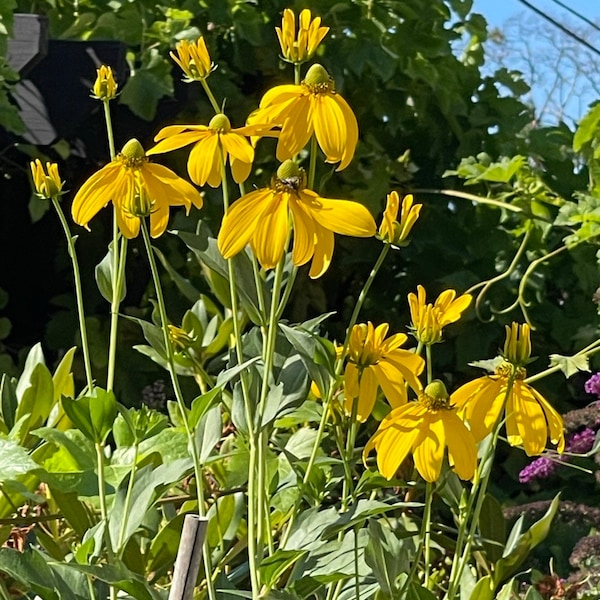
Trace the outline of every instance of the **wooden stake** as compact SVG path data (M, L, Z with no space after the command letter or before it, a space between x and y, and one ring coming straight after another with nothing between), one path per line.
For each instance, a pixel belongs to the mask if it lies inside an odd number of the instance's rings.
M168 600L191 600L196 583L202 555L202 550L208 522L207 518L191 514L185 516L179 547L174 568L173 580Z

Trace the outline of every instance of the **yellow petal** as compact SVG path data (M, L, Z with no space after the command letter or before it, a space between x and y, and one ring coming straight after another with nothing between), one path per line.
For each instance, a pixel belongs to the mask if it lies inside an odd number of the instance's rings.
M123 191L126 184L125 179L126 177L119 162L113 161L95 173L84 183L75 196L72 205L72 216L74 221L78 224L86 226L95 215L115 197L115 193Z
M262 215L269 207L273 200L274 193L269 189L260 189L245 195L233 204L223 219L217 240L219 252L226 258L230 258L243 250L254 234Z
M191 205L201 208L203 204L202 197L196 188L189 183L178 176L172 171L162 165L151 163L145 163L141 169L142 177L152 199L159 199L167 205L181 205L185 206L189 209Z
M159 142L156 145L146 152L146 156L171 151L201 140L213 134L205 126L202 131L195 130L189 131L176 131L181 129L181 126L165 127L154 139ZM172 128L174 132L168 135L163 132Z
M423 418L423 422L421 428L421 434L415 442L413 453L416 468L422 477L429 482L434 482L438 480L440 475L446 444L445 435L445 431L442 420L438 415L427 413Z
M294 236L293 244L292 261L297 267L305 264L313 257L316 238L316 226L310 215L306 213L295 199L291 198L289 205L293 216Z
M258 260L262 267L266 269L274 268L279 262L285 253L285 244L288 237L290 224L288 210L287 193L275 194L273 200L262 213L261 217L256 226L255 232L251 239L251 245Z
M376 375L372 368L366 367L362 372L359 385L360 387L358 399L358 403L356 413L357 418L360 422L364 422L370 415L375 404L378 386Z
M309 274L310 278L315 279L321 276L328 268L331 262L334 249L334 236L332 232L322 227L316 222L314 222L316 239L314 249L314 253Z
M199 141L191 150L188 161L188 171L191 179L199 186L204 186L210 178L212 187L216 187L220 184L221 178L221 165L222 161L219 149L219 136L213 132L213 134ZM216 185L212 185L217 181Z
M322 198L310 190L304 190L299 193L299 199L306 211L321 225L327 229L339 234L361 237L369 237L375 234L376 226L373 218L368 209L359 203L345 200L328 199Z
M477 449L474 437L454 411L446 410L442 414L446 435L446 441L448 448L449 461L452 466L459 477L464 480L472 480L477 464Z
M307 144L314 131L314 127L311 118L311 108L308 97L300 97L295 99L285 111L285 119L281 124L282 128L280 133L276 151L276 156L279 161L284 161L293 157L301 151Z

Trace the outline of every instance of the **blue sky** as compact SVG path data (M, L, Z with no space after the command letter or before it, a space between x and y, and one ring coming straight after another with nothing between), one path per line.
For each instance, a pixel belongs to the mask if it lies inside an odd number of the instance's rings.
M505 20L514 15L524 13L529 15L533 19L541 18L534 13L517 0L474 0L474 10L483 14L486 18L490 26L500 26ZM559 0L565 5L570 7L589 19L594 21L600 18L600 2L597 0ZM560 6L551 0L527 0L532 4L554 17L564 14L574 19L574 17L567 12Z

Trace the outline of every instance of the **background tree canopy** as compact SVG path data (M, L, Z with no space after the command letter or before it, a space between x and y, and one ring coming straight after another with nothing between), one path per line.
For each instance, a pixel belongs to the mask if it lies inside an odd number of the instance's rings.
M50 43L66 40L85 48L96 41L115 40L125 44L125 63L115 117L118 147L135 135L147 149L160 127L170 122L205 123L213 113L202 92L184 84L168 53L178 40L204 35L215 64L214 85L224 92L233 127L242 125L268 86L289 81L277 54L262 49L272 45L283 8L310 8L332 28L318 56L357 115L362 132L355 162L334 178L324 165L317 174L318 190L332 197L358 199L379 216L388 191L413 192L425 206L411 246L389 262L375 284L365 312L372 321L388 320L401 329L409 322L406 294L425 281L432 296L448 286L460 291L504 273L527 237L514 269L487 290L470 320L468 341L455 348L443 346L449 380L460 380L469 361L494 356L502 335L498 325L523 318L523 307L535 328L534 343L542 357L554 352L566 354L595 337L596 308L591 299L598 283L595 249L590 243L573 247L537 267L521 288L521 304L499 314L517 298L521 281L531 263L560 248L572 221L556 219L560 209L588 185L587 167L572 151L572 132L564 123L542 128L534 124L532 109L518 98L529 90L519 73L502 68L490 76L483 76L486 19L471 11L471 1L443 0L285 2L281 1L127 2L59 2L3 3L3 22L10 33L13 11L34 11L47 17ZM46 346L58 354L78 337L69 293L71 283L66 252L58 243L57 226L37 200L30 202L25 165L30 156L41 153L59 162L68 180L74 172L81 181L107 158L99 107L78 125L42 147L27 144L13 111L0 113L7 131L2 166L4 172L2 218L2 261L0 284L9 296L3 301L5 364L18 361L19 352L43 336ZM331 337L340 337L342 323L378 252L376 242L356 250L351 240L341 240L329 275L314 283L302 272L289 318L296 321L329 310L336 312L327 324ZM156 379L153 364L134 354L124 358L120 366L143 373L120 390L126 403L137 404L141 388ZM137 283L128 289L125 312L134 315L152 310L145 296L148 275L143 259L131 265ZM159 241L166 259L200 287L199 269L175 237ZM48 94L86 94L95 73L92 59L78 73L81 89L66 86L68 67L53 72ZM82 231L78 243L84 258L91 266L101 261L107 230L97 221L90 236ZM92 280L85 282L90 311L97 313L92 328L100 341L106 335L107 307ZM273 148L268 140L260 145L254 173L266 182L276 166L267 159ZM220 217L220 201L206 188L203 218L210 228ZM185 173L184 152L164 158L180 173ZM509 209L473 201L474 197L504 200ZM173 298L184 312L187 302L172 285ZM192 227L181 215L171 225L175 230ZM10 93L12 85L7 77L3 88ZM23 276L31 283L23 293Z

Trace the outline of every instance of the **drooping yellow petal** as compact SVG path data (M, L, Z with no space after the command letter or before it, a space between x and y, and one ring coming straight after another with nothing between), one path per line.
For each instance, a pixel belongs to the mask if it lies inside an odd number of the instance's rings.
M375 374L371 368L367 367L362 372L359 384L359 393L356 411L356 417L360 422L364 422L370 415L375 404L378 387L378 382Z
M472 480L477 464L477 447L474 437L454 411L450 410L442 412L441 416L444 422L449 460L450 464L454 469L457 475L464 480Z
M282 127L279 138L276 150L276 156L279 161L284 161L293 157L297 154L307 145L314 130L313 122L310 117L311 113L311 107L308 97L302 96L295 99L285 112L286 119L281 123Z
M408 398L406 388L406 384L404 379L396 368L390 363L386 361L382 361L371 367L376 375L384 395L393 409L406 404Z
M353 157L358 138L358 126L353 112L344 100L338 95L328 93L311 96L312 106L312 117L314 121L314 130L319 144L326 156L326 162L333 163L341 162L337 170L342 170L349 164Z
M446 439L444 426L441 418L438 415L429 413L423 416L423 422L420 428L420 434L414 444L413 453L416 468L421 476L428 482L434 482L439 479L446 445Z
M202 129L198 128L190 131L188 127L176 126L169 126L162 129L155 137L156 145L146 152L147 155L157 154L172 151L178 149L206 138L213 134L207 127L202 126Z
M305 264L313 257L316 238L316 227L312 218L302 207L300 203L291 198L290 207L293 216L294 234L292 258L293 262L297 267Z
M328 268L332 259L334 248L334 237L333 233L316 222L314 222L315 230L315 240L314 253L309 274L310 278L315 279L321 276Z
M511 439L512 436L508 436L508 440L511 445L517 445L521 443L529 456L541 454L545 447L547 438L547 425L543 409L531 393L527 385L518 380L514 382L514 388L506 407L507 433L508 434L509 423L514 422L521 440Z
M84 183L75 196L72 205L72 216L75 223L86 226L93 217L115 197L119 190L123 189L125 184L125 175L122 171L118 162L113 161L95 173Z
M219 142L219 138L218 134L213 132L212 134L197 142L191 150L188 161L188 171L191 179L199 186L203 186L208 182L213 187L220 185L222 173L222 162L218 146Z
M262 267L266 269L274 268L282 258L285 250L285 244L288 237L290 227L288 209L287 193L274 194L273 199L262 213L261 217L256 226L254 234L251 239L251 244L257 258Z
M274 193L269 189L261 189L247 194L232 205L223 219L217 240L220 253L227 259L233 257L244 249L254 234L257 226L264 212L268 210L270 205L273 201Z
M311 214L318 223L327 229L339 234L361 237L370 237L376 233L376 224L370 212L362 205L356 202L322 198L310 190L304 190L299 193L299 199L304 209Z
M143 179L152 199L162 199L165 205L184 205L189 210L192 205L200 209L203 205L203 201L199 192L191 184L177 176L174 172L162 165L151 163L146 163L141 167L141 171Z

